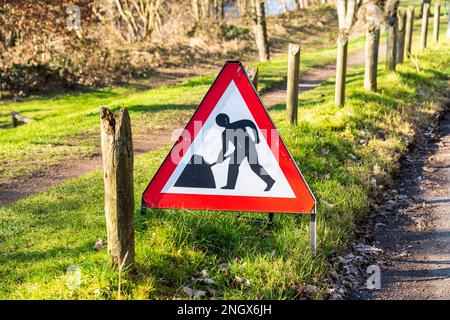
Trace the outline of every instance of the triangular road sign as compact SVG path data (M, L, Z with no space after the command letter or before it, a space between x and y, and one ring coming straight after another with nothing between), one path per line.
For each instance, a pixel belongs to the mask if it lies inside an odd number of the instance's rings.
M240 62L227 62L216 79L179 138L144 192L142 199L147 208L173 208L217 210L300 213L311 213L314 209L315 199L274 125Z

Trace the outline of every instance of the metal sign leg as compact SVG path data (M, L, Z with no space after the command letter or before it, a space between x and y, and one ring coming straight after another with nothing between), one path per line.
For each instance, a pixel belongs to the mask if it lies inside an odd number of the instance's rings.
M147 207L146 206L145 202L142 200L141 201L141 212L140 210L141 215L145 215Z
M317 246L316 239L316 209L315 207L313 211L310 215L310 243L313 257L317 256L316 255L316 244Z

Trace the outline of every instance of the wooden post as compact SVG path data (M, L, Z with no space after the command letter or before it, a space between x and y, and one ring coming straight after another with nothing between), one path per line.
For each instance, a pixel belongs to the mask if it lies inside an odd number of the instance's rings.
M428 25L429 10L430 4L428 3L424 3L423 6L422 25L421 31L421 35L420 50L423 51L425 50L426 46L427 39Z
M130 118L127 110L121 107L118 112L114 114L107 108L101 108L101 137L104 177L105 199L105 210L107 233L108 238L107 242L109 259L112 264L116 266L131 267L134 263L135 252L134 233L134 202L133 167L133 150Z
M440 2L438 1L435 2L434 13L434 22L433 37L433 41L436 43L438 43L439 39L439 35L440 11Z
M248 70L248 74L256 91L258 90L258 74L259 72L257 67L252 68L251 66L250 68L246 69Z
M386 62L386 66L387 70L395 71L396 59L397 41L398 21L397 15L396 14L387 18L387 33Z
M288 50L288 63L287 86L287 101L286 116L288 124L297 124L298 103L299 85L299 79L300 57L300 45L290 43Z
M348 41L348 34L346 29L340 29L338 37L337 59L336 66L336 73L335 96L335 106L343 106L345 102L345 89L346 75L347 63Z
M412 36L413 34L414 13L414 6L410 5L407 10L406 26L405 35L405 50L404 55L405 59L409 58L411 55Z
M396 64L400 64L403 63L404 50L405 42L406 12L404 10L400 10L398 14L398 28L397 39L396 60Z
M22 115L16 112L11 112L10 114L12 118L12 125L13 127L17 127L19 125L19 121L20 121L27 124L33 123L35 120Z
M380 24L379 17L375 15L367 24L366 29L365 63L364 88L367 91L377 91L377 79L378 57L379 46L380 32ZM378 6L377 9L373 9L374 13L379 11Z

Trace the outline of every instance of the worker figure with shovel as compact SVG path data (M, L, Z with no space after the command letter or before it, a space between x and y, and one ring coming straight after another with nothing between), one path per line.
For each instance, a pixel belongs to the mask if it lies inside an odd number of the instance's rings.
M229 158L230 160L228 168L227 184L220 189L234 189L236 184L239 173L239 167L246 158L253 172L266 183L266 187L264 191L269 191L275 183L275 181L259 163L256 146L260 141L258 131L254 123L249 120L239 120L231 123L229 116L223 113L216 116L216 124L225 129L222 133L222 148L217 160L213 165L219 164ZM229 141L234 145L234 151L227 156ZM248 127L254 135L253 139L249 134Z

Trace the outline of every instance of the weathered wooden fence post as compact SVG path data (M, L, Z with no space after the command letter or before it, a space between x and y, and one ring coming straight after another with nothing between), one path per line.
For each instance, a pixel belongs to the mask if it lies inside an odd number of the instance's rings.
M421 35L420 50L423 51L425 50L426 46L427 39L428 25L429 10L430 4L428 3L424 3L423 6L422 25L421 31Z
M398 20L396 12L395 15L389 16L387 20L387 33L386 62L386 66L387 70L395 70L396 62L397 39L398 24Z
M259 71L257 67L251 67L246 70L248 70L248 74L256 91L258 90L258 81Z
M366 31L365 61L364 88L367 91L377 91L377 78L378 56L379 47L380 31L380 10L378 6L372 5L366 10L371 10L369 17L371 18L367 20Z
M436 44L439 40L439 35L440 11L440 1L436 1L435 3L434 12L434 21L433 36L433 40Z
M414 6L410 5L407 10L406 26L405 37L405 52L404 56L406 59L410 57L411 53L412 39L413 32L414 16Z
M108 238L107 242L109 259L112 264L116 266L131 267L134 263L135 252L134 231L134 198L133 175L133 150L130 119L127 109L121 108L115 114L106 108L101 108L101 137L104 177L105 199L105 210L107 233Z
M297 124L298 105L299 83L300 54L300 45L290 43L288 50L288 64L287 87L287 98L286 119L289 124Z
M348 32L344 29L339 30L338 41L337 55L336 70L335 98L335 106L344 106L345 100L345 92L346 74L347 64L348 42Z
M398 12L398 30L397 39L396 60L396 64L400 64L403 63L404 52L405 42L405 33L406 17L406 13L403 9Z
M17 127L19 125L19 121L20 121L26 124L30 124L34 122L35 120L28 117L22 115L16 112L12 112L10 113L12 120L12 125L13 127Z

